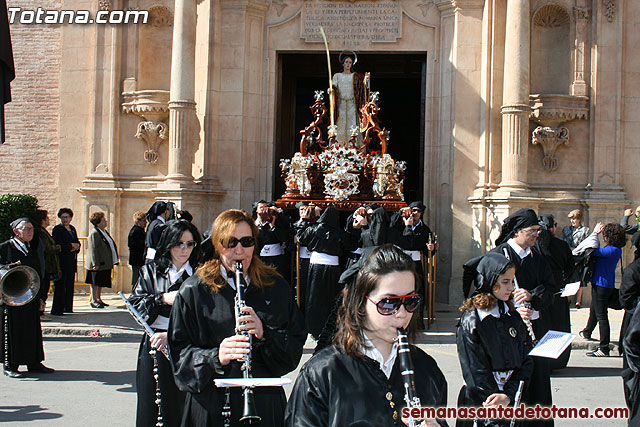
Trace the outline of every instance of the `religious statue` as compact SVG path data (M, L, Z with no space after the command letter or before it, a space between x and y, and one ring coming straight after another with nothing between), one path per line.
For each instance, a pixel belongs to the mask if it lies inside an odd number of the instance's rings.
M332 86L336 107L336 138L338 142L345 142L350 141L353 132L356 132L356 140L357 148L361 147L362 143L362 137L360 133L360 110L367 100L365 98L365 75L353 71L353 67L357 62L357 57L354 51L344 51L340 53L339 60L344 70L333 75L332 82Z

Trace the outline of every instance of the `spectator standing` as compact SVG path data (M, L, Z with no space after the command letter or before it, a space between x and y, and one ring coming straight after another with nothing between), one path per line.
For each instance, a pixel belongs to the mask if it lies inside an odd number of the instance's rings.
M43 250L41 261L41 270L45 273L41 275L39 295L43 303L40 310L41 315L43 314L50 286L50 282L58 280L61 276L59 260L59 254L61 251L61 246L57 244L51 235L46 229L50 223L47 210L36 210L33 220L34 226Z
M59 279L54 281L54 288L53 303L51 309L51 314L56 315L73 312L73 302L75 278L77 270L77 255L81 247L75 227L71 223L74 214L72 210L68 208L61 208L57 215L61 222L52 229L52 236L57 245L60 245L61 249L59 255L59 259L61 275Z
M167 219L171 213L166 202L160 201L156 201L147 212L146 215L149 225L146 232L145 246L146 250L145 257L145 263L149 263L152 262L155 256L156 247L159 241Z
M572 211L568 214L571 224L570 226L565 226L562 231L562 238L569 246L571 250L575 249L589 234L590 229L582 224L583 214L581 210L577 209ZM576 308L581 309L582 295L583 289L580 287L576 296Z
M24 375L18 370L20 365L26 365L29 372L44 373L50 373L54 370L43 365L44 352L39 312L41 298L37 297L25 305L18 306L0 305L0 357L0 361L4 362L3 371L4 375L13 378L20 378ZM20 218L13 221L10 225L13 232L13 237L0 245L0 264L10 264L18 261L23 265L31 267L37 271L41 270L36 246L31 245L34 233L34 227L28 218ZM8 336L8 343L4 338Z
M592 299L589 317L587 324L580 334L584 339L591 339L591 335L596 326L599 325L600 342L598 350L586 354L591 357L605 357L609 356L610 329L608 315L609 300L615 291L615 269L621 257L622 252L621 248L627 243L623 227L618 224L611 223L606 225L599 223L594 227L594 232L589 236L589 241L593 241L593 246L586 244L587 241L583 242L584 246L597 248L591 253L596 259L594 270L591 280L592 288ZM605 246L600 248L597 236L601 233Z
M144 212L138 211L133 214L133 219L134 223L128 235L129 260L129 264L132 268L132 279L131 284L133 289L138 279L141 267L145 264L145 241L146 237L145 228L147 224L146 216Z
M108 305L101 300L101 288L106 287L111 288L111 274L114 265L119 264L116 244L109 234L106 230L108 224L104 212L96 212L90 216L90 221L94 226L94 230L91 231L87 241L86 263L87 273L85 282L91 285L92 293L92 300L90 304L92 308L103 308Z
M632 216L636 218L640 217L640 205L636 207L635 211L631 209L626 209L624 212L623 217L620 224L624 229L625 233L629 234L633 234L640 231L640 225L637 223L629 225L629 220Z

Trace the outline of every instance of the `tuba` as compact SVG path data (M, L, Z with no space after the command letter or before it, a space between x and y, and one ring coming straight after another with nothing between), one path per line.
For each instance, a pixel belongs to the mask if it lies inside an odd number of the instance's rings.
M40 287L40 279L38 274L35 269L25 265L21 265L19 261L12 264L0 265L0 305L15 306L21 306L27 304L36 297Z

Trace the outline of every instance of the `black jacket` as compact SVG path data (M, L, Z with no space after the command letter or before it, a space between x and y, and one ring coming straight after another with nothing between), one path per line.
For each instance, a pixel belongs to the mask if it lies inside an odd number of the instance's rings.
M314 355L302 368L297 378L287 405L285 426L321 427L325 426L338 427L354 425L365 426L404 426L401 420L401 409L406 406L404 402L404 386L397 358L389 379L385 376L377 362L367 357L355 358L342 353L333 346L329 346ZM410 345L416 391L423 407L445 407L447 396L447 381L433 358L417 347ZM386 396L391 394L393 409ZM394 420L393 412L397 410L397 419ZM439 420L441 425L447 425L444 420Z
M134 266L140 266L144 265L145 255L145 246L146 234L144 229L134 224L130 230L128 237L128 245L130 253L129 256L129 265Z
M61 251L59 255L60 270L76 272L77 270L77 257L78 251L71 251L71 243L75 243L80 244L79 240L77 236L77 232L73 225L70 225L70 232L61 224L57 224L52 231L52 236L56 243L61 246Z

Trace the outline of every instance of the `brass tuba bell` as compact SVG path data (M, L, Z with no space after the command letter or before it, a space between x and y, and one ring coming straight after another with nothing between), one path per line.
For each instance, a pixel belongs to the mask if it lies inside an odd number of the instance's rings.
M0 305L17 306L25 305L35 298L39 290L40 284L40 279L38 274L35 269L25 265L20 265L20 261L12 264L0 265Z

